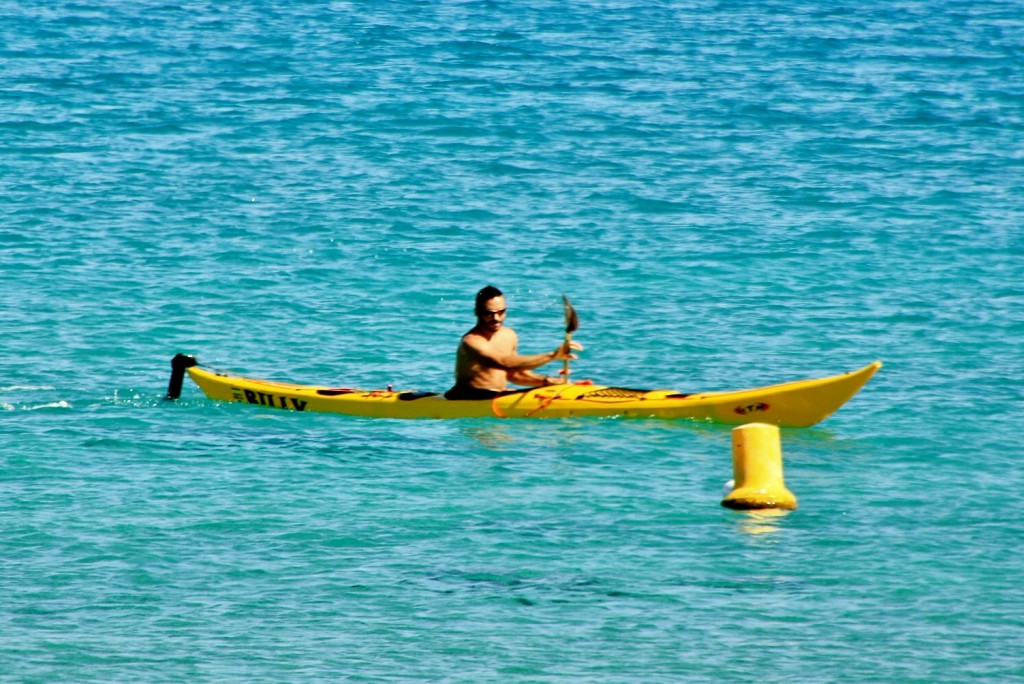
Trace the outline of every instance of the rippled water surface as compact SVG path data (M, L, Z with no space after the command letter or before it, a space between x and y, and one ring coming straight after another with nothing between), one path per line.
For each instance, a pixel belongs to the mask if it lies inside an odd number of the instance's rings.
M13 682L442 681L1008 681L1024 679L1020 451L1024 322L1024 17L1017 2L725 2L619 2L47 3L0 2L0 527L0 680ZM391 421L277 412L211 402L190 384L177 404L163 401L172 355L186 351L215 367L295 382L436 390L448 387L457 337L472 325L472 293L488 282L505 289L524 352L550 350L563 335L561 293L569 294L581 317L578 377L633 387L731 389L844 372L881 358L886 366L845 408L815 428L782 431L787 483L801 506L787 515L736 513L719 506L731 466L729 427L649 420Z

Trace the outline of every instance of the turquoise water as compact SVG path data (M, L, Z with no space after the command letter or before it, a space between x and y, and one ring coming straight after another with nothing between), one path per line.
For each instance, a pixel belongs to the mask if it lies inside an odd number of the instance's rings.
M1024 15L1015 1L807 2L619 2L49 3L0 2L0 530L0 681L13 682L450 681L454 682L905 681L1024 681L1020 374L1024 364ZM190 384L177 404L162 402L173 354L187 351L212 366L264 377L350 386L442 389L449 385L456 339L471 325L472 293L488 282L505 289L524 352L552 349L561 336L563 292L581 314L579 376L621 386L724 390L842 372L881 358L886 366L850 404L815 428L782 431L787 483L801 507L783 517L738 513L719 506L731 469L730 428L692 423L618 420L401 422L265 411L208 401Z

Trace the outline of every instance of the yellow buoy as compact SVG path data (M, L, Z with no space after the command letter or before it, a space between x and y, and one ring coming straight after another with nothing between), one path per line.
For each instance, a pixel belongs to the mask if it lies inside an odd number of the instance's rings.
M759 423L751 423L734 428L732 433L733 466L735 486L722 502L723 506L737 510L778 509L792 510L797 508L796 497L784 486L780 432L778 426Z

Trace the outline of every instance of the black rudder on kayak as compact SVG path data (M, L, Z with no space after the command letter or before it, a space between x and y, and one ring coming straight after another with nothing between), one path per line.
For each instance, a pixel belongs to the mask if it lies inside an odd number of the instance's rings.
M198 365L195 357L179 353L171 360L172 372L166 397L166 400L174 400L179 399L182 389L183 380L186 369Z

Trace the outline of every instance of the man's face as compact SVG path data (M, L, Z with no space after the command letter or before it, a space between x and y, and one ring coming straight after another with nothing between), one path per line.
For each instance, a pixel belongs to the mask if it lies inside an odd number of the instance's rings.
M498 331L502 326L507 314L507 308L505 299L502 295L486 301L481 309L477 313L478 318L483 326L492 331Z

